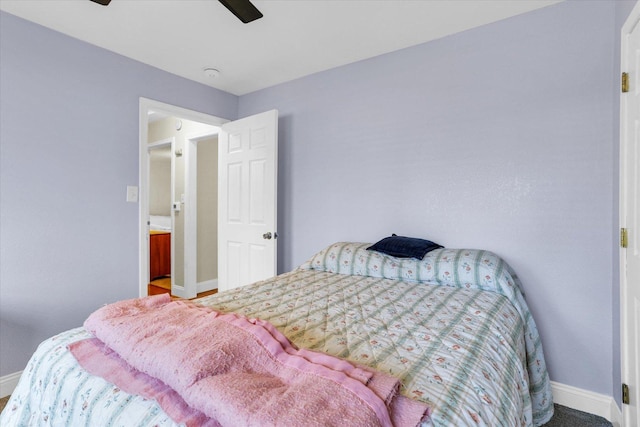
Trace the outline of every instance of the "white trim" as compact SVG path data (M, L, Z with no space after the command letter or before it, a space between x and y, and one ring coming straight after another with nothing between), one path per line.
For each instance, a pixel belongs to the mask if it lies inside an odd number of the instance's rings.
M0 377L0 398L6 397L11 394L17 385L21 376L24 371L17 372Z
M184 172L185 176L184 195L184 205L186 213L184 220L184 286L183 290L184 294L178 296L188 299L195 298L197 293L201 292L199 283L197 283L197 210L197 174L198 146L200 142L218 135L221 127L211 127L210 129L185 136L184 151L185 165Z
M610 402L610 411L611 417L609 420L613 425L615 427L619 427L624 425L622 412L620 408L618 406L613 398L612 398Z
M213 279L209 280L200 282L197 283L197 293L200 293L210 291L218 288L218 279Z
M620 360L621 382L627 384L631 389L640 386L632 374L635 369L636 376L639 368L633 366L638 350L631 347L632 328L629 324L628 301L627 293L631 287L626 272L626 250L619 246L619 279L620 283L619 290L620 312ZM627 126L631 126L628 116L627 97L619 93L620 104L619 159L619 227L628 227L626 215L628 201L625 194L627 178L626 161L626 136ZM640 21L640 1L633 7L620 31L621 43L620 57L621 61L621 72L629 72L628 63L633 58L629 50L629 36ZM637 402L632 405L623 404L620 410L620 425L629 427L634 417L632 411L637 411Z
M184 158L184 187L183 192L184 222L183 229L184 237L183 245L184 249L183 264L184 285L182 298L190 299L197 297L197 189L197 154L198 148L197 141L185 136L183 160Z
M552 392L554 403L584 412L596 415L604 418L611 422L616 427L621 426L621 421L622 417L621 412L612 396L605 395L563 384L557 382L551 381Z
M157 148L161 148L170 145L173 150L173 144L175 140L175 137L170 137L172 138L167 138L152 142L148 144L148 149L149 151Z

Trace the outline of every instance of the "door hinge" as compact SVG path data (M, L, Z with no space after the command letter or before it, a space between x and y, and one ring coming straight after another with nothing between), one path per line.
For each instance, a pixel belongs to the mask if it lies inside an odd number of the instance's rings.
M628 385L623 383L622 386L622 403L627 405L630 404L629 389Z
M628 73L624 72L622 73L621 82L621 89L623 93L625 93L629 91L629 77Z
M626 228L621 228L620 231L620 246L623 248L627 248L628 246L628 232Z

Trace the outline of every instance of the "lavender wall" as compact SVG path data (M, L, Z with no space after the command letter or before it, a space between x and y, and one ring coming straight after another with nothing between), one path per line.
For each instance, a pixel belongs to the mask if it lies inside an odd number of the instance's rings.
M338 240L374 240L392 232L430 237L449 247L483 247L500 253L519 272L541 331L553 380L619 398L619 314L616 236L617 221L619 30L635 1L593 1L564 3L444 39L325 72L239 98L189 82L0 12L0 376L22 369L36 345L47 336L80 324L89 312L104 303L137 295L137 205L124 202L125 186L138 183L138 96L142 96L231 119L274 108L280 109L280 181L279 196L280 272L293 268L323 246Z
M4 13L0 13L0 366L0 376L22 370L39 341L63 330L81 325L86 316L102 304L136 296L138 291L138 204L125 202L126 186L138 184L138 109L140 96L230 119L236 118L238 97L172 75L62 35Z
M609 395L614 394L612 367L619 369L619 360L613 360L615 326L613 270L617 213L614 208L618 162L614 132L616 117L615 45L619 43L615 1L574 2L570 1L439 40L328 71L240 97L239 117L274 108L280 110L279 199L280 271L290 270L326 245L339 240L372 241L393 233L429 238L449 247L486 248L503 256L521 276L530 306L541 332L551 378L558 382Z

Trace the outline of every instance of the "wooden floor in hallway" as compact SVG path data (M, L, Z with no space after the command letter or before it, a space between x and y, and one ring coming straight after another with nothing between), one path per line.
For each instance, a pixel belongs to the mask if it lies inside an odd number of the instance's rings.
M148 285L148 296L155 295L171 292L171 277L162 277L151 281ZM209 291L203 292L197 294L196 298L199 298L217 293L217 288Z

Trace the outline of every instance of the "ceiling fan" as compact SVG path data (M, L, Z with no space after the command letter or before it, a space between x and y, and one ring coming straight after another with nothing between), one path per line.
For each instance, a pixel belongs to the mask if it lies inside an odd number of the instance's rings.
M260 18L264 15L252 4L250 0L217 0L222 4L238 18L244 23L248 23ZM112 1L110 0L90 0L101 5L106 6Z

